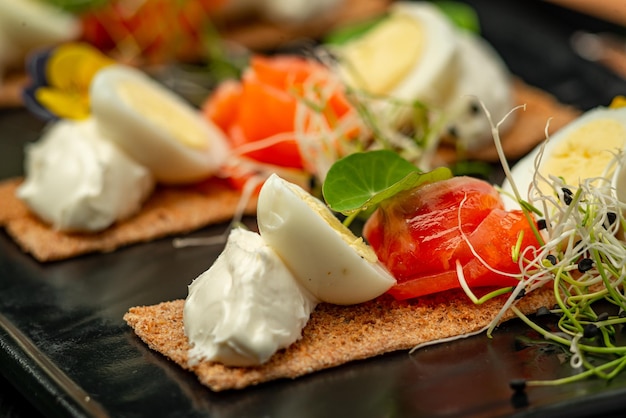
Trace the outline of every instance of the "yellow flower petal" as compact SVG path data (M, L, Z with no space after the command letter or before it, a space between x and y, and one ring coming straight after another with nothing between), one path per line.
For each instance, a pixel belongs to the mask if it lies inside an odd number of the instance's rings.
M72 94L65 91L43 87L36 90L35 95L36 100L54 114L61 118L78 119L86 119L89 115L89 102L87 97L76 93Z
M610 108L617 108L626 107L626 96L617 96L615 97L614 97L610 105Z
M80 88L88 90L93 75L101 68L114 62L98 50L90 45L83 43L70 43L61 45L55 49L48 62L46 68L46 76L50 85L61 89Z

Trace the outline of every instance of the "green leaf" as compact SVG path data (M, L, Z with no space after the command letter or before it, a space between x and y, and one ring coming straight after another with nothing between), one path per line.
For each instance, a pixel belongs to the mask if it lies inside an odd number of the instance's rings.
M61 9L73 13L80 13L93 10L105 6L108 2L108 0L46 0L48 3Z
M452 177L451 171L443 167L424 173L412 164L391 150L380 150L352 154L337 161L328 171L322 190L324 198L331 209L346 215L351 215L364 210L370 210L378 204L402 191L410 189L424 183L446 179Z
M469 5L458 1L444 0L433 2L457 27L475 33L480 33L480 26L478 17L474 9Z
M387 16L382 16L344 26L332 31L324 37L324 43L330 45L342 45L365 34L385 18Z

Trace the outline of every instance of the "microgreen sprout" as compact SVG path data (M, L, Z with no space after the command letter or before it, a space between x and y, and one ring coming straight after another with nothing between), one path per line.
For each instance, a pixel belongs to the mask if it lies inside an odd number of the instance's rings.
M573 373L570 377L547 381L528 380L524 386L554 385L581 380L593 376L610 380L626 367L626 346L616 345L616 329L626 323L624 315L596 314L596 305L602 301L614 306L620 313L626 311L626 298L622 284L626 276L626 244L623 239L624 213L626 205L618 200L611 179L611 171L616 170L623 159L618 154L602 175L596 178L583 179L577 184L569 184L561 177L543 174L538 170L544 151L543 145L534 163L535 173L526 197L522 196L515 183L500 145L496 126L492 124L494 137L504 170L516 200L529 218L532 214L541 218L535 225L535 232L540 238L540 248L532 249L517 257L515 249L512 256L519 261L521 272L519 284L508 298L501 311L487 330L488 334L501 322L504 312L510 310L546 340L567 348ZM559 316L554 332L538 325L516 307L517 295L524 289L526 293L544 286L552 286L556 305L550 312ZM473 300L471 292L466 289L466 293ZM458 278L463 284L462 273Z

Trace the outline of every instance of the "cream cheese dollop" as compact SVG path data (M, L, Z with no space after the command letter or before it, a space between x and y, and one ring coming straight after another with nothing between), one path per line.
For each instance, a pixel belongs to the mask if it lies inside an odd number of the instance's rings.
M511 74L501 58L489 43L482 38L470 32L458 31L458 76L454 84L454 90L444 108L448 122L446 126L448 138L457 142L464 150L475 151L494 142L491 133L491 125L482 107L486 108L490 113L493 123L499 123L499 132L504 132L512 126L515 120L515 113L507 115L516 104L513 89L513 84Z
M183 317L185 333L192 347L189 352L189 364L193 365L203 360L214 361L233 366L251 366L265 363L275 352L292 344L301 337L301 333L317 303L316 299L299 284L277 254L257 233L237 228L231 231L224 250L210 268L195 279L189 287L189 294L185 301Z
M37 142L26 147L25 180L17 191L17 196L38 216L57 230L92 232L107 228L115 222L129 217L137 212L154 187L154 179L147 169L130 158L111 142L107 140L94 119L87 119L82 121L68 120L60 120L50 127Z

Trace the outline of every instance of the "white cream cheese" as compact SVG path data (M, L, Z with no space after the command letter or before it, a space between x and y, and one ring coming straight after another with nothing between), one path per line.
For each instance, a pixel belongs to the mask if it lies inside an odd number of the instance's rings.
M514 107L516 103L514 98L512 78L507 67L495 50L482 38L474 34L459 31L458 63L460 70L454 86L454 90L445 108L446 116L449 122L446 128L451 137L466 150L478 150L493 142L491 127L482 106L488 110L494 123L504 120L499 127L500 132L504 132L511 127L515 119L515 113L505 117Z
M136 213L153 190L154 181L149 171L131 159L113 144L105 138L93 118L82 121L61 120L50 127L37 142L28 146L26 150L25 173L27 178L17 191L17 196L25 202L34 213L58 230L95 232L106 228L116 221L124 219Z
M184 307L184 330L192 346L189 352L189 364L193 365L202 360L214 361L233 366L252 366L264 363L278 350L289 346L301 337L301 333L317 303L316 299L301 286L274 251L257 233L237 228L231 232L224 250L212 266L191 283Z

